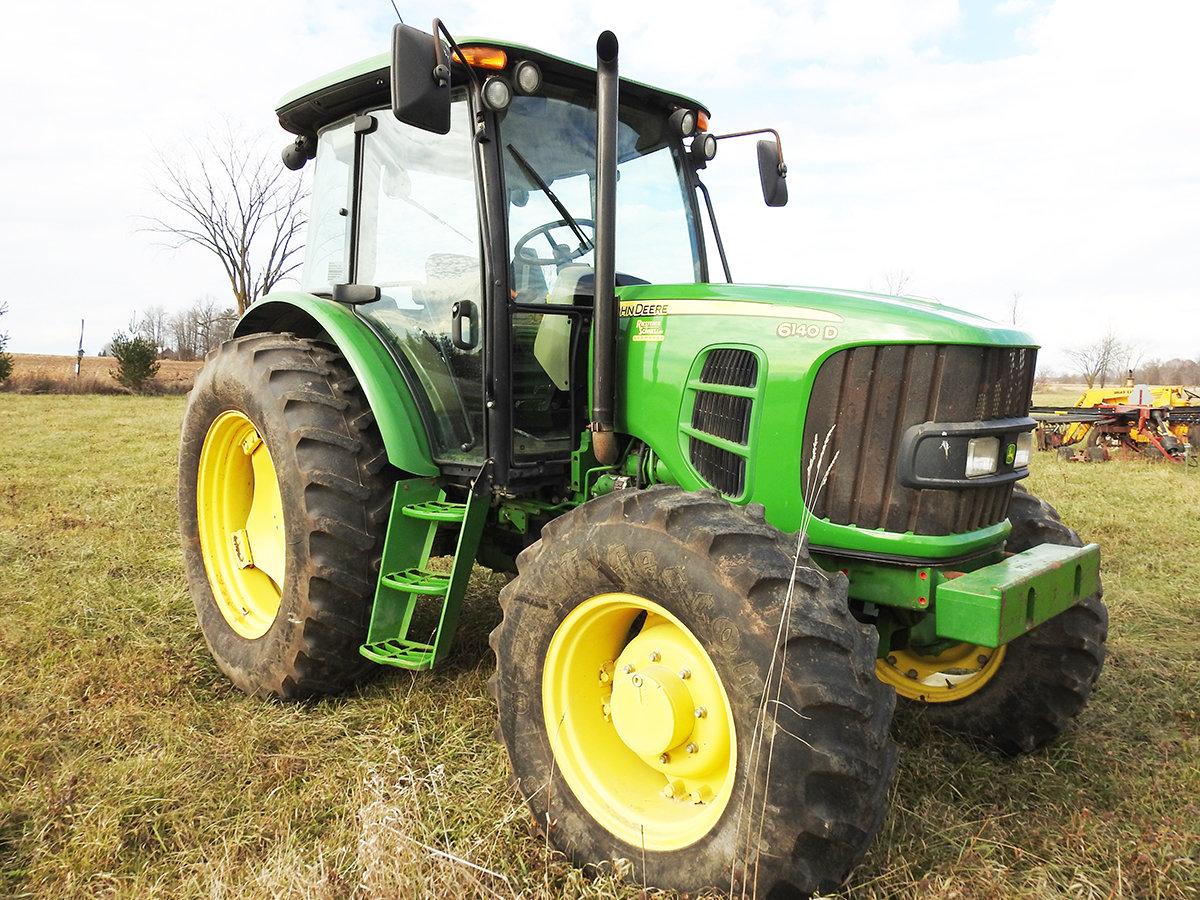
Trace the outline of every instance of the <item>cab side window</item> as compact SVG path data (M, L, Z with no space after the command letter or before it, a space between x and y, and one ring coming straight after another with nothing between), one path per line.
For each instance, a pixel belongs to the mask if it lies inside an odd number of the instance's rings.
M347 121L324 128L319 134L304 259L301 277L301 288L310 293L329 294L335 284L349 281L349 213L351 208L354 138L352 122Z

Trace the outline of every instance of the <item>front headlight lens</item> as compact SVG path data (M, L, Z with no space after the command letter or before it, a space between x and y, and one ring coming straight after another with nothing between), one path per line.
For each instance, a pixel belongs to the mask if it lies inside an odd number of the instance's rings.
M1033 432L1025 432L1018 436L1016 443L1016 450L1013 462L1013 468L1023 468L1028 466L1030 462L1033 443Z
M969 478L989 475L997 472L1000 450L1000 442L998 437L978 437L971 439L968 443L965 476Z

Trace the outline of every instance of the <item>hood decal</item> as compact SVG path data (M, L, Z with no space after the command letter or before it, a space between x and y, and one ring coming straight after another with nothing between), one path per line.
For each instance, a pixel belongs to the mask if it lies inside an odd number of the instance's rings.
M817 308L788 306L737 300L621 300L619 304L620 318L649 317L683 315L707 315L752 317L840 323L844 321L843 317L835 313Z

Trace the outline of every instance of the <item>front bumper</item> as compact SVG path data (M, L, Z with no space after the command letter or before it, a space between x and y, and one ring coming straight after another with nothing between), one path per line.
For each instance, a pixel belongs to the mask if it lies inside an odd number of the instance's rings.
M1042 544L987 566L965 573L943 571L938 573L933 602L936 633L939 638L969 642L988 647L998 647L1024 634L1099 590L1100 549L1097 544L1075 547L1052 544Z

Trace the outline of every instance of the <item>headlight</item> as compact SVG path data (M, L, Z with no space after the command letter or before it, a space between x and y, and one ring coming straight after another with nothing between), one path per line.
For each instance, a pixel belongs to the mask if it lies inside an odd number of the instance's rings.
M539 67L531 61L521 61L515 68L515 80L518 90L522 93L528 95L536 93L542 84L542 77Z
M486 105L494 111L502 111L508 106L512 99L512 90L507 81L497 75L488 78L483 87L483 98Z
M1028 466L1030 462L1033 443L1033 432L1024 432L1017 437L1016 444L1016 450L1012 465L1015 468L1023 468Z
M977 437L968 441L965 470L965 476L969 478L990 475L997 471L1000 451L1000 442L998 437Z
M684 109L677 109L669 116L669 122L672 128L678 132L681 136L686 137L690 135L695 131L696 125L696 116L693 111Z

